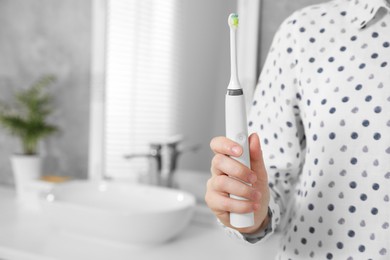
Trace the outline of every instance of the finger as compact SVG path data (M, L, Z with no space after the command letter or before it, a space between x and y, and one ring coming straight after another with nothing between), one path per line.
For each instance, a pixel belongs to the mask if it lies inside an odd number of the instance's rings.
M215 153L224 154L237 157L241 156L242 152L242 147L237 143L223 136L218 136L220 137L216 137L211 140L210 145L211 150Z
M234 195L242 197L255 202L259 201L261 197L261 193L252 187L245 184L238 180L229 177L225 175L220 175L213 178L212 177L211 184L211 188L215 191L226 194L234 194Z
M212 176L225 175L227 174L223 172L219 169L213 166L213 162L210 170Z
M209 208L215 212L229 212L238 213L240 214L253 212L255 210L259 207L258 204L250 201L244 200L239 200L231 198L228 196L226 196L214 191L209 191L206 195L206 202Z
M253 171L247 167L236 160L229 157L225 155L220 154L216 154L213 158L212 160L212 164L211 171L213 175L213 176L222 175L228 175L232 177L236 178L248 183L254 183L257 181L257 177L254 171Z
M251 167L254 172L259 180L264 183L268 183L268 178L266 170L264 163L259 137L257 133L254 133L250 135L249 139L250 159L251 163Z

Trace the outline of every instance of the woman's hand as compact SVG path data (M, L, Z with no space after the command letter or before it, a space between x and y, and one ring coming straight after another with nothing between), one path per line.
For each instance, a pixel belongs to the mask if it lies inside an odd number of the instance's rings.
M215 154L212 160L211 167L211 177L207 183L207 190L205 196L205 200L208 206L216 216L224 225L235 229L242 233L253 233L265 227L268 223L268 217L269 191L267 174L264 165L258 134L252 134L249 138L250 159L251 169L250 169L229 156L238 157L242 154L242 147L233 141L225 137L216 137L211 140L210 147ZM255 220L255 226L246 228L237 228L230 226L229 212L240 213L247 213L254 212ZM249 200L237 200L229 197L229 194L233 194ZM236 178L248 183L252 183L252 187L241 182L233 178Z

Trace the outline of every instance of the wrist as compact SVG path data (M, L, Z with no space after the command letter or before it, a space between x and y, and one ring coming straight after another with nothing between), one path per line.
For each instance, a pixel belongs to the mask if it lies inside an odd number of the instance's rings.
M263 231L268 227L270 219L269 214L267 214L265 218L259 227L256 228L252 230L247 230L247 232L242 232L240 233L244 233L249 235L258 233Z
M265 230L268 226L270 222L272 215L272 214L269 208L268 209L267 213L264 219L261 223L260 225L257 225L253 227L250 227L242 229L237 229L240 233L247 234L247 235L256 234Z
M268 227L270 220L270 214L267 214L266 218L264 220L260 226L260 228L256 231L259 232L257 231L262 231Z

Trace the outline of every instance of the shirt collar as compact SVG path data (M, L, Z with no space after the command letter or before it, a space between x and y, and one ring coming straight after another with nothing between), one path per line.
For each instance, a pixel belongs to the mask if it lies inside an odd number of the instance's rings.
M359 28L364 28L369 22L375 18L375 16L380 9L383 8L387 9L388 12L390 12L390 4L386 1L388 0L349 0L351 6L350 10L354 10L354 12L350 15L351 19L351 22Z

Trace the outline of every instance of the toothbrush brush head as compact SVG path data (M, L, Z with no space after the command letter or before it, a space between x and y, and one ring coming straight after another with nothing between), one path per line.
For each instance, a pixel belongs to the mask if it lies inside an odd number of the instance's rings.
M229 15L228 22L230 28L236 28L234 29L238 28L239 21L239 17L238 14L234 13L232 13Z

